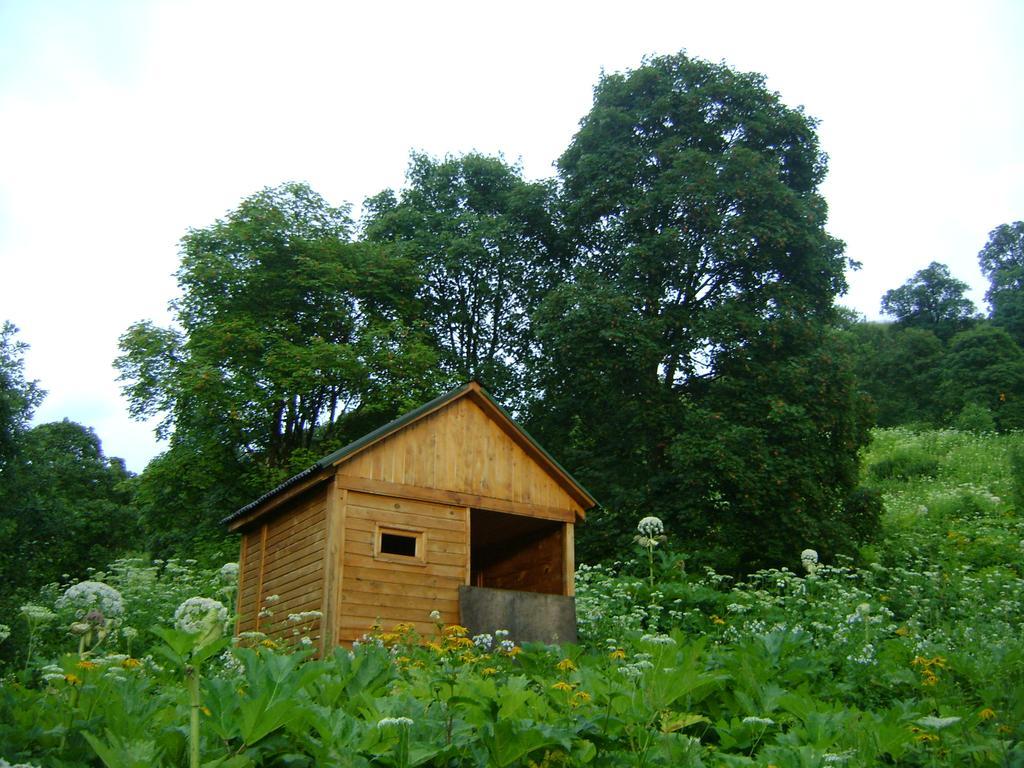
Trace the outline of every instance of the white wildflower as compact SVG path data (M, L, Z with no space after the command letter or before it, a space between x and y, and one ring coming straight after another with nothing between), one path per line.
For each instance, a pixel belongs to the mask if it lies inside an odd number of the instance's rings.
M218 624L223 625L227 620L228 613L226 607L218 601L204 597L192 597L180 604L174 614L175 625L179 630L192 634L196 634Z
M801 562L804 569L807 574L812 575L817 571L819 559L817 551L807 548L801 554Z
M441 618L441 613L437 610L432 610L429 615L429 619L434 622L440 622Z
M929 728L940 730L950 726L958 722L962 719L954 716L941 718L933 716L927 716L914 721L919 725Z
M644 642L656 645L675 645L676 641L670 636L662 634L646 634L641 637L641 641Z
M640 520L638 524L637 529L640 535L652 539L662 535L664 532L664 527L662 522L659 518L652 516L647 516Z
M20 607L20 613L30 624L46 624L56 618L56 614L48 608L34 604L25 604Z
M239 573L239 564L235 562L227 562L219 570L218 575L220 579L226 582L233 582L237 581Z
M380 719L377 725L378 729L383 729L392 726L401 726L408 727L412 726L414 721L409 717L388 717Z
M105 618L115 618L123 614L123 600L121 595L117 590L102 582L94 581L83 581L69 587L56 602L56 607L60 609L69 608L73 609L76 617L81 618L93 611L99 611Z
M742 719L743 724L761 725L766 727L775 724L774 720L770 718L754 716L747 716Z

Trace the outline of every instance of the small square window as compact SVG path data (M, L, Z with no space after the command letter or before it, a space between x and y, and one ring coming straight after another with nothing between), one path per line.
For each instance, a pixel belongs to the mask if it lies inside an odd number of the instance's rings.
M378 559L415 564L425 564L425 533L420 530L415 530L378 526L376 532L375 550L374 555Z

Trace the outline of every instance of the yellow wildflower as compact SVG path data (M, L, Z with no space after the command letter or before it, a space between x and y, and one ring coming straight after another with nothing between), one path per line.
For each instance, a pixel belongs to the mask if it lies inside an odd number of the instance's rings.
M711 622L716 625L723 625L727 623L726 621L716 614L713 614L710 618Z
M71 685L80 685L82 681L77 675L72 673L65 675L65 680Z
M895 635L902 637L909 635L909 629L905 626L901 626L895 630Z
M211 716L211 711L208 707L204 706L201 707L201 711L204 715L208 716Z
M626 654L623 649L617 648L609 654L610 659L621 660L626 658Z
M450 648L466 648L473 647L473 642L470 638L463 636L457 636L453 637L449 637L446 642Z
M939 741L939 736L935 734L927 733L919 733L915 738L917 741L925 743L930 743Z
M269 638L266 638L260 641L260 645L264 646L264 647L272 649L277 649L278 645L275 641Z
M988 720L996 717L996 713L993 709L986 707L979 712L979 718L982 720Z
M570 692L573 691L574 687L573 685L564 681L559 681L551 686L553 689L566 692Z
M591 699L591 695L585 691L577 691L573 696L573 704L577 705L589 702Z
M142 663L139 659L133 658L126 658L121 664L122 667L130 669L139 667Z
M445 636L450 637L465 637L468 633L468 629L460 625L455 624L445 627L444 632Z
M77 668L85 670L94 670L99 666L95 663L87 660L82 660L77 663Z
M558 662L557 667L560 671L573 671L577 670L577 667L573 660L568 658L565 658Z
M493 667L486 667L480 670L480 674L483 676L491 676L497 674L498 670Z

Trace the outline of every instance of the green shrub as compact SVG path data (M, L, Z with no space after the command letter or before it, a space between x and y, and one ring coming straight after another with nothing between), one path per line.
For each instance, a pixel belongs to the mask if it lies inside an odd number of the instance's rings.
M937 459L919 449L909 447L897 450L891 457L875 462L869 466L869 474L876 480L908 480L920 477L934 477L938 471L939 463Z
M988 408L976 403L967 403L962 409L954 420L953 425L957 430L978 434L992 433L996 431L996 423L992 413Z

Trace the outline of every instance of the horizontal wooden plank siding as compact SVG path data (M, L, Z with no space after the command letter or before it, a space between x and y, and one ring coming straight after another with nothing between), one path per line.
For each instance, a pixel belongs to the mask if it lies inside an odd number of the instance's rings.
M400 622L413 624L420 633L428 636L436 630L429 618L431 611L438 610L444 623L458 623L458 587L465 583L468 558L468 508L349 491L346 496L345 518L346 524L343 557L343 579L340 602L340 616L336 622L339 642L351 642L358 639L378 622L387 630ZM375 538L378 524L423 532L426 551L422 561L399 562L392 556L386 560L376 557Z
M243 547L247 546L241 589L239 631L259 630L279 642L294 644L303 636L308 636L315 642L319 639L321 621L313 620L298 624L289 621L288 615L321 610L323 606L324 554L326 530L326 486L320 485L297 498L280 513L265 521L261 526L245 531ZM261 609L269 609L269 614L260 615ZM275 600L267 602L269 596L277 596ZM256 545L249 544L250 540L258 541Z
M339 465L339 472L344 475L406 486L460 493L575 513L580 505L490 417L470 398L461 398L384 439Z

